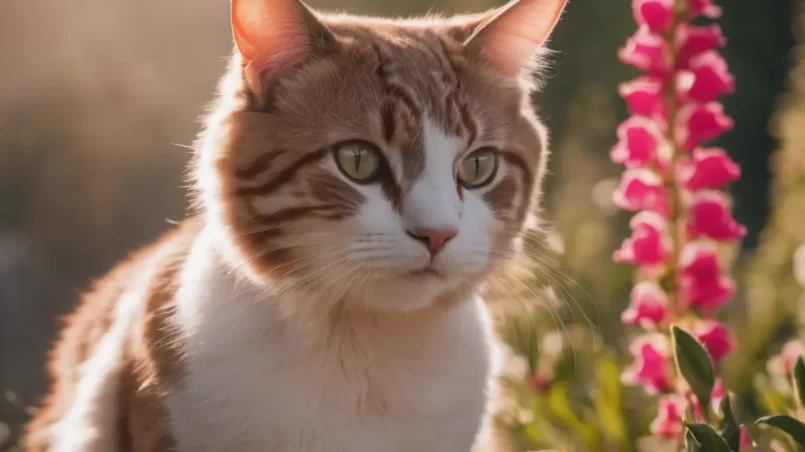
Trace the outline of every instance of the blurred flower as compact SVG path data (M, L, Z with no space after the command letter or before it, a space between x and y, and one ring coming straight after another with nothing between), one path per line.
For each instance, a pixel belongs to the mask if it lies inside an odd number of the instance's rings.
M727 63L719 53L711 50L695 56L690 60L689 71L682 71L677 79L679 91L683 99L688 101L707 102L713 102L722 94L734 92L735 88L734 76L728 72Z
M726 44L726 40L723 35L721 27L716 24L705 26L694 26L687 23L683 22L676 29L677 63L677 67L684 69L689 67L690 60L695 56L706 51L720 47Z
M714 385L711 395L711 402L713 411L718 412L720 408L721 403L725 397L729 394L726 388L722 379L717 378Z
M638 324L646 328L654 328L665 321L668 315L667 296L660 286L655 281L642 281L634 286L631 293L630 304L628 308L622 313L621 318L624 324Z
M754 452L754 447L753 442L751 438L748 433L748 431L745 425L740 425L739 430L740 434L739 447L739 452Z
M672 24L674 13L674 0L633 0L632 6L636 22L642 26L647 26L652 32L661 33L668 31Z
M674 394L670 394L661 396L658 401L658 416L650 423L650 430L653 435L664 438L680 438L684 432L683 415L687 406L687 402L684 397Z
M678 167L678 174L685 187L690 190L699 190L705 188L716 188L732 182L740 178L741 172L740 167L720 148L696 148L692 154L692 159L687 160Z
M713 4L712 0L690 0L690 10L691 18L694 18L699 15L703 15L710 18L716 18L720 17L722 12L721 8Z
M630 113L634 115L649 117L662 116L664 107L662 98L664 86L662 80L655 77L647 76L642 76L631 81L623 83L619 86L619 93L625 100Z
M799 357L805 355L805 348L800 340L790 340L783 345L778 361L779 363L776 370L782 375L786 376L791 374Z
M530 381L532 389L538 392L542 392L549 387L553 379L552 377L543 374L539 372L534 372L531 377Z
M668 147L658 126L653 122L643 117L633 116L621 124L617 130L619 141L611 152L611 158L615 163L622 164L629 168L647 167L656 159L668 161L670 156Z
M669 208L669 203L667 195L664 188L662 179L655 173L646 169L628 169L623 173L620 185L617 190L613 193L613 200L615 204L624 209L632 211L643 210L648 210L667 215Z
M627 368L622 375L623 381L628 384L639 384L644 386L647 392L652 393L663 392L671 387L671 379L670 354L666 337L661 334L649 334L637 338L630 346L630 352L636 357L631 367Z
M667 258L671 250L671 239L668 234L666 220L656 213L649 211L643 211L634 216L629 223L632 230L632 236L624 241L620 249L616 250L613 257L616 262L624 262L647 268L655 267L663 263Z
M733 297L735 288L734 282L728 278L722 276L718 257L712 245L702 241L694 241L687 244L683 250L680 260L682 285L688 302L708 313L715 310Z
M711 102L704 104L688 104L684 105L680 108L679 115L676 120L675 133L676 140L684 146L687 150L692 150L702 143L714 139L724 132L732 129L734 125L734 121L728 116L723 113L723 106L719 103Z
M671 68L671 56L668 45L662 37L652 33L648 27L640 27L628 40L625 47L620 50L618 55L622 62L634 66L643 71L659 76L666 76Z
M705 319L697 324L695 330L695 334L697 338L704 346L710 355L713 362L716 365L728 354L735 349L735 342L726 328L722 323L717 320L711 319ZM723 382L721 390L723 391Z
M735 221L730 212L726 195L717 191L702 191L695 194L689 210L688 232L693 237L704 236L721 241L733 241L743 238L747 231L745 227Z

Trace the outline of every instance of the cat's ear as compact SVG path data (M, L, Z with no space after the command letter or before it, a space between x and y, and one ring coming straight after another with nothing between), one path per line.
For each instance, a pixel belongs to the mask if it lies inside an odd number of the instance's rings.
M299 0L231 0L231 22L235 43L245 65L250 66L252 71L275 73L303 62L313 57L320 51L334 45L335 39L325 25L321 23L307 6Z
M516 76L528 66L535 54L548 38L565 7L567 0L513 0L491 14L488 19L478 26L474 32L464 43L467 52L492 64L510 76Z

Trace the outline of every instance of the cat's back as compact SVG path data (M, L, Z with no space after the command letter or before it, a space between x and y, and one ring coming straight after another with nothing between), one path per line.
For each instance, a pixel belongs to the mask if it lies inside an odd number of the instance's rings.
M136 451L147 444L152 446L161 444L169 448L170 436L158 426L153 416L163 416L158 386L172 371L168 366L179 357L170 354L179 348L171 334L172 299L177 275L201 226L201 218L189 218L166 233L156 241L134 252L99 279L82 295L76 308L65 319L65 324L48 358L47 368L50 378L50 385L40 407L27 427L24 439L25 451L62 450L66 445L54 446L70 435L71 441L80 441L79 425L71 424L72 419L85 419L89 412L104 420L112 430L100 433L87 432L98 437L90 442L99 446L109 439L115 442L115 449ZM148 335L164 335L173 341L162 342L145 340ZM96 391L98 385L109 385L106 391Z

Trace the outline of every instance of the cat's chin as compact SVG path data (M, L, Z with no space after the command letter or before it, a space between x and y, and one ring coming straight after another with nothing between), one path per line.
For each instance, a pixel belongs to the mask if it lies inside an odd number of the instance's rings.
M406 312L421 310L435 305L456 304L469 299L473 288L478 285L472 281L479 281L481 278L471 278L466 275L459 276L444 273L430 267L426 267L421 269L409 271L395 275L386 275L376 278L370 278L356 292L357 296L355 300L363 306L383 311Z

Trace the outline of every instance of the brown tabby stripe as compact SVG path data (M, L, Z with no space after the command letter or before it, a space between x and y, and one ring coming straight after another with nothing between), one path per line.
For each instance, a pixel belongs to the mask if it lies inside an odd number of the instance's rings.
M235 177L242 179L253 179L267 170L276 158L287 151L281 150L263 154L256 158L245 168L235 170Z
M308 217L318 217L324 219L336 220L345 218L352 214L348 209L344 209L344 206L329 204L331 205L303 206L285 208L269 214L256 213L256 219L262 223L282 227L283 224L303 218Z
M507 216L513 208L514 199L518 191L516 182L514 176L509 172L499 183L484 195L484 200L488 203L492 210L495 217L502 221L513 220Z
M356 189L332 174L325 172L317 172L309 176L311 195L318 201L324 204L337 205L351 214L355 214L362 203L365 202L365 197Z
M326 156L330 152L330 148L323 148L305 155L294 162L286 168L281 171L273 178L260 185L252 187L240 187L236 188L236 194L243 196L265 195L275 191L287 183L291 182L294 178L297 172L302 168L307 165L315 162Z
M458 94L462 89L462 81L459 75L461 71L452 55L457 51L450 48L450 44L443 39L439 37L439 43L450 71L453 77L453 89L449 91L448 97L449 101L448 105L451 105L458 110L460 121L464 128L467 135L467 141L470 146L476 141L478 133L477 127L470 113L466 104L458 100Z

